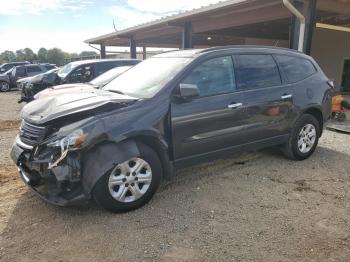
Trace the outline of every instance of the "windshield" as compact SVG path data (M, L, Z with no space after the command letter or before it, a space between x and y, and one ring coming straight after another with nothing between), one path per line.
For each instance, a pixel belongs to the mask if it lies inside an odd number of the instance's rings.
M57 74L60 78L64 78L75 68L80 64L76 63L69 63L58 70Z
M124 67L119 67L111 69L108 71L97 77L91 81L90 80L90 84L95 85L93 86L103 87L115 78L117 77L132 67L128 66L122 66Z
M14 68L13 68L10 69L3 73L1 74L6 74L4 75L9 74L13 71L11 70L14 70Z
M140 63L127 71L115 79L105 86L104 90L122 93L133 97L142 98L150 98L163 88L165 84L175 77L178 72L187 64L190 59L188 58L151 58Z

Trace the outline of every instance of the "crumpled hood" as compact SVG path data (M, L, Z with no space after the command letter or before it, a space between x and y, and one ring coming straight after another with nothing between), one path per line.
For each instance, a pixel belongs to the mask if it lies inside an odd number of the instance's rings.
M49 96L54 96L64 94L78 93L95 90L95 89L92 85L88 84L80 83L77 83L73 84L67 84L50 87L45 89L34 96L34 99L37 99Z
M55 96L50 96L35 100L27 104L23 109L21 113L22 118L34 124L40 125L59 118L67 117L71 115L81 113L99 108L108 105L118 104L131 102L137 100L136 98L96 89L90 92L78 93L68 93Z
M41 77L38 77L41 75L38 75L34 76L22 78L18 80L17 79L17 83L25 82L40 81L41 81Z

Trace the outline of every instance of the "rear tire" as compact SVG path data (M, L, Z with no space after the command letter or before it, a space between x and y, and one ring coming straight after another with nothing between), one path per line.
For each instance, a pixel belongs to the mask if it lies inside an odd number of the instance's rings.
M6 92L10 90L10 85L9 83L4 81L0 81L0 91L2 92Z
M140 154L140 156L130 159L117 165L105 174L96 184L93 191L93 197L98 204L109 211L116 213L124 213L139 208L149 202L155 193L160 183L162 175L162 166L158 155L149 147L141 143L138 143Z
M303 114L297 121L290 135L288 142L282 147L282 151L286 157L293 160L297 160L301 161L306 159L310 157L314 152L317 146L321 131L320 128L320 124L317 119L313 116L309 114Z

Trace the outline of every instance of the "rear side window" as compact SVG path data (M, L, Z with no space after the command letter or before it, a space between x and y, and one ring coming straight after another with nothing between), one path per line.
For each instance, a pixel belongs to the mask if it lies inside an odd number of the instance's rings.
M279 71L277 65L275 61L271 55L234 55L235 67L238 89L244 90L245 89L254 89L270 87L277 86L281 85L281 79Z
M140 61L138 60L130 60L126 61L123 61L122 64L124 66L130 66L138 64Z
M48 70L54 69L56 67L52 65L44 65L44 67Z
M16 69L12 71L12 75L15 76L15 75L21 77L26 75L26 72L24 67L20 66L19 66L15 68Z
M312 62L307 59L289 56L287 56L277 55L276 58L281 68L285 74L289 83L294 83L302 80L310 76L316 72L316 69L312 63Z
M27 69L27 73L34 73L41 72L42 71L40 67L38 66L28 66Z
M192 84L197 86L199 90L200 96L204 97L232 92L235 90L235 80L233 70L233 64L232 59L229 55L225 57L221 57L208 60L204 62L195 68L193 70L185 79L183 82L185 84Z
M121 64L117 64L109 62L99 62L101 63L97 63L94 65L95 71L95 76L98 76L111 69L115 67L121 66L119 65Z

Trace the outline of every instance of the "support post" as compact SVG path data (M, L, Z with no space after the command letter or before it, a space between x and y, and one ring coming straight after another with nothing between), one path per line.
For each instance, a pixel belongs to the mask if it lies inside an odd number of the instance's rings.
M290 48L293 49L298 50L299 41L300 23L298 19L294 14L292 17L292 25L290 37ZM303 12L304 6L304 2L301 0L294 0L293 4L298 11Z
M306 21L306 28L304 37L304 41L303 52L310 55L311 51L313 32L315 27L316 19L316 12L317 0L309 0L307 5L303 0L294 0L294 5L300 12L304 14ZM292 19L292 24L290 40L290 48L298 50L300 23L298 19L294 15Z
M100 57L101 59L105 59L106 57L106 49L105 45L101 44L100 47Z
M143 60L146 60L147 58L147 50L146 46L143 46Z
M305 39L304 52L308 55L312 54L311 53L312 43L314 29L316 25L316 14L317 0L309 0L306 17L306 26Z
M131 36L130 41L130 57L131 59L135 59L137 58L136 47L136 43L135 41Z
M192 23L190 22L186 22L184 25L182 35L182 49L188 49L193 48L192 35Z

